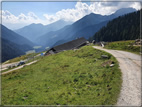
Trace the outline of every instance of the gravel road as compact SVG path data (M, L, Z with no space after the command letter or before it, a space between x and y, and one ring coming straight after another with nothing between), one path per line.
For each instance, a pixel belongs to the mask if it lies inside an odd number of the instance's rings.
M15 68L2 73L1 72L2 76L4 74L6 74L15 70L19 69L23 67L23 65L20 66ZM36 60L29 63L25 64L24 65L28 66L26 65L30 65L38 61Z
M2 64L0 66L1 71L4 70L8 69L7 66L11 66L10 65L18 63L19 62L12 62L14 63Z
M119 64L122 74L122 79L123 81L121 90L120 95L117 102L116 106L141 106L141 57L142 56L138 55L128 52L121 51L115 50L104 49L104 48L96 46L93 46L94 48L106 51L106 52L110 53L118 60Z

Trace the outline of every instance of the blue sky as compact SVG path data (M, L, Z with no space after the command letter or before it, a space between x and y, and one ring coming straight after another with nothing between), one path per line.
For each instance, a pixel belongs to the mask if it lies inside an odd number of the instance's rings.
M9 28L10 29L17 29L33 23L40 23L44 25L46 25L57 21L62 19L62 20L75 22L76 21L88 14L93 13L104 15L108 15L113 13L117 10L121 8L125 8L130 7L134 8L138 10L140 7L140 3L138 2L83 2L79 1L81 2L2 2L2 11L1 9L2 15L2 24Z
M21 13L27 14L29 11L33 12L40 17L43 17L41 16L45 13L48 13L49 15L54 14L59 11L63 9L74 8L76 3L77 2L2 2L2 10L7 10L11 12L13 14L17 16Z

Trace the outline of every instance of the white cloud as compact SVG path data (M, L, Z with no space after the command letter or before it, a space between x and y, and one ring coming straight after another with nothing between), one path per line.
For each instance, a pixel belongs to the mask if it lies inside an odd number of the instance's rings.
M84 16L88 14L93 13L104 15L108 15L113 13L119 9L122 8L126 8L131 7L137 9L135 10L139 10L141 6L139 2L93 2L89 5L85 3L80 2L76 2L78 3L74 6L76 7L72 9L66 9L66 10L64 9L60 11L58 11L55 15L51 15L45 14L43 15L45 16L47 20L49 20L53 19L52 22L53 22L59 19L63 19L69 21L76 21L83 17Z
M2 21L5 21L3 22L8 21L12 23L18 22L17 21L17 19L19 19L8 11L6 10L7 11L2 11Z
M2 10L2 21L4 25L11 26L11 29L16 29L32 23L41 23L45 25L45 24L49 24L58 20L61 19L68 21L73 21L73 22L78 20L84 16L88 14L93 13L104 15L108 15L113 13L117 10L121 8L133 7L134 8L138 10L139 10L141 6L139 2L91 2L91 4L89 5L86 3L81 2L77 2L75 6L75 8L69 9L63 9L57 12L53 15L50 15L46 13L42 15L45 17L45 20L40 19L35 13L31 12L24 14L22 13L17 16L13 15L13 14L6 10ZM12 26L12 25L10 24L15 24L15 27Z
M136 9L136 10L140 10L141 8L141 6L139 2L135 2L129 6Z
M126 8L131 7L137 9L135 10L139 10L141 7L140 3L138 2L92 2L92 4L90 6L90 10L94 13L95 13L103 15L108 15L113 13L119 9L122 8Z
M5 11L2 10L2 18L4 23L19 23L20 22L25 23L29 23L30 21L34 22L35 21L39 21L40 19L32 12L30 12L26 15L22 13L20 15L16 16L11 13L8 11L7 10Z
M43 23L43 20L39 19L38 16L37 16L32 12L30 12L26 15L22 13L17 16L14 15L7 10L3 11L5 10L0 11L2 12L2 17L1 15L2 19L2 24L3 24L9 28L12 29L17 29L26 25L28 25L32 23Z
M54 15L52 15L44 14L44 16L46 19L52 21L50 22L54 22L60 19L62 19L68 21L73 21L73 22L80 19L81 18L86 15L91 13L91 11L89 9L89 5L85 4L87 3L77 2L77 5L76 3L75 8L71 9L63 9L60 11L59 11Z
M42 15L46 18L47 22L45 23L51 23L57 20L59 20L59 18L53 15L44 14Z

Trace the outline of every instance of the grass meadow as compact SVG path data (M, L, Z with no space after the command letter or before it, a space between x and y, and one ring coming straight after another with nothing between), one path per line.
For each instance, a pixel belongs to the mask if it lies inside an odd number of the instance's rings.
M2 75L2 105L112 105L116 104L120 91L122 81L121 76L121 72L119 68L119 65L117 61L111 54L92 48L92 46L86 46L76 50L72 50L66 51L56 54L43 57L36 63L29 66L26 66L21 69L17 70L5 75ZM106 63L111 61L115 64L111 68L108 63ZM110 56L106 59L102 58L101 55L107 55Z
M136 40L126 40L128 41L123 41L111 42L106 45L105 48L111 49L122 50L130 52L137 54L140 54L141 49L140 51L141 46L135 46L137 45L133 46L133 45L135 41Z

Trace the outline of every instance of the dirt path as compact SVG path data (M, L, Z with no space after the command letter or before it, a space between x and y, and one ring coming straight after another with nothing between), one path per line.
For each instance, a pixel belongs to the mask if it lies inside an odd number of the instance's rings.
M15 70L19 69L23 67L23 65L20 66L15 68L8 71L2 73L1 75L6 74ZM38 61L36 60L34 61L33 61L29 63L25 64L26 65L30 65Z
M101 47L95 46L93 46L94 48L106 51L106 52L110 53L118 60L119 64L122 74L122 79L123 81L121 90L120 94L120 98L119 96L117 103L117 106L141 106L141 57L142 56L131 53L122 51L114 50L105 49Z
M8 65L9 67L10 65L18 63L19 62L12 62L14 63L2 64L0 66L1 71L2 70L6 70Z

